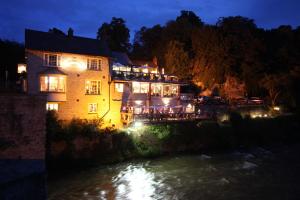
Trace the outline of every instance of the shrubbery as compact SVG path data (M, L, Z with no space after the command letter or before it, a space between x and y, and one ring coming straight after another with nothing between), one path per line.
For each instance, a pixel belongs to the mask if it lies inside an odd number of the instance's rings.
M103 162L118 162L127 159L137 157L151 157L168 154L177 153L199 152L205 150L227 150L241 146L248 147L255 145L262 145L271 143L294 142L300 140L299 127L299 117L295 115L293 116L285 116L274 118L260 118L255 119L247 118L242 118L238 113L230 113L230 122L226 122L225 124L214 121L205 121L197 122L193 121L185 122L171 122L163 124L154 124L148 125L129 131L122 131L107 129L101 129L101 121L95 120L90 121L84 120L74 119L69 122L59 121L54 113L49 112L47 116L47 154L51 161L55 163L60 163L55 160L66 162L85 159ZM66 144L64 150L58 155L53 156L51 153L53 150L52 144L61 142Z

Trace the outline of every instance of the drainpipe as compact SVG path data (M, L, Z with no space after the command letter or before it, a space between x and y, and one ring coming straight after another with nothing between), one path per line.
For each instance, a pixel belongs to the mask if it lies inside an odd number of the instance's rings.
M108 90L109 99L108 97L109 102L109 106L108 109L100 119L102 120L110 111L111 107L111 96L110 92L111 94L110 89L111 85L111 81L108 82L109 86L109 92Z

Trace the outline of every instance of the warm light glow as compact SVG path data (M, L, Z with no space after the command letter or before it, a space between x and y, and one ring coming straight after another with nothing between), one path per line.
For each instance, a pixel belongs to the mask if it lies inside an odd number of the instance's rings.
M140 105L141 105L143 101L141 100L135 100L135 104Z
M149 91L149 83L137 82L132 82L132 87L133 93L148 93Z
M193 113L194 111L194 106L189 103L186 107L186 112L189 113Z
M75 56L67 56L65 55L61 57L60 66L61 67L64 69L69 70L74 69L79 71L83 71L87 69L87 59L74 57Z
M140 121L136 121L135 123L134 121L133 127L136 128L142 128L143 127L143 123Z
M155 187L158 187L159 182L158 184L155 180L155 175L151 172L146 171L146 169L142 167L138 167L128 166L125 170L118 174L114 180L114 183L117 190L116 190L118 198L119 197L123 197L119 199L148 200L153 199L154 194L155 195L159 195L156 192Z
M46 110L53 110L58 111L58 103L47 103L46 106Z
M141 72L145 73L149 73L149 72L148 68L145 68L141 70L143 71Z
M25 72L26 72L26 65L24 64L18 64L18 69L17 70L19 74Z
M65 92L66 78L65 76L55 75L44 75L40 77L40 91L47 92Z
M168 98L162 98L162 100L165 106L169 105L170 101L170 99Z
M124 84L122 83L115 83L115 90L118 92L122 93L124 89Z
M280 107L279 106L275 106L274 105L273 110L278 111L280 111Z

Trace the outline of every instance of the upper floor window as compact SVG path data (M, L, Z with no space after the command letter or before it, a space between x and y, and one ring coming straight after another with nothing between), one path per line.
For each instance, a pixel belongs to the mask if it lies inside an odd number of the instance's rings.
M164 85L163 88L163 96L166 97L174 97L178 96L178 86L176 85Z
M45 75L40 77L40 91L49 92L65 92L66 78L65 76L49 75Z
M90 70L94 70L98 71L102 70L102 60L100 59L88 59L87 62L87 69Z
M85 82L85 91L86 91L85 93L89 95L100 95L100 91L101 83L100 81L91 81L89 80Z
M133 93L148 93L149 91L149 83L137 82L133 82L132 85L132 89Z
M55 67L60 66L60 55L54 54L50 54L46 53L48 54L44 54L44 64L47 66L51 66Z
M162 92L162 84L156 83L152 83L151 86L151 96L161 96Z
M122 93L124 89L124 84L122 83L115 83L115 91Z

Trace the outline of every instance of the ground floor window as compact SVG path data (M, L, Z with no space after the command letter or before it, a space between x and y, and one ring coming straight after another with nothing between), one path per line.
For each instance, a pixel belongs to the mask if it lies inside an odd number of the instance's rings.
M97 107L98 109L97 103L91 103L89 104L88 105L88 113L97 113Z
M58 111L58 103L47 103L46 105L46 109L47 111L51 110Z

